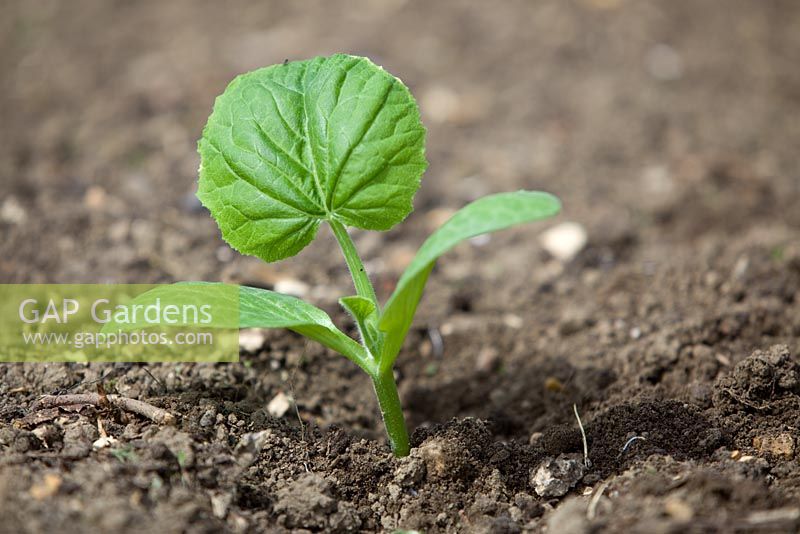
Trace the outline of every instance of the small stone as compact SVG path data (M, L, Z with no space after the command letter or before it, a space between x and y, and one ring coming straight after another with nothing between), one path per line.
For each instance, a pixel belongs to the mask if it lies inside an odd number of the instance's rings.
M753 440L753 445L759 452L763 456L770 456L783 459L791 459L795 453L795 444L794 439L789 433L780 433L776 435L762 435L756 436Z
M491 234L482 234L469 239L469 243L476 248L480 248L486 245L491 242Z
M694 516L694 510L686 502L681 499L673 497L668 497L664 503L664 509L665 513L673 518L676 522L686 523L692 520Z
M199 421L199 425L202 427L210 427L215 423L216 419L216 411L213 409L207 409L202 415Z
M425 442L418 449L418 453L421 458L425 462L426 470L429 475L440 476L444 475L448 472L452 462L451 456L445 443L438 439L434 438Z
M586 245L588 241L588 236L586 231L583 226L575 222L564 222L545 231L540 238L543 248L553 257L564 263L571 261Z
M400 495L402 491L401 487L396 484L393 483L389 483L387 487L389 493L392 498L393 499L397 499Z
M250 353L255 353L263 347L266 339L265 333L259 329L242 329L239 334L239 348Z
M56 495L63 482L59 475L51 473L49 473L44 476L43 480L30 488L29 492L32 498L39 501L47 499Z
M237 444L234 450L236 456L236 460L239 465L245 467L253 463L263 449L267 448L268 441L274 436L272 430L267 429L261 431L244 434Z
M395 483L402 487L411 487L418 484L424 479L426 470L425 464L418 457L412 456L408 456L399 459L400 465L396 468L394 478Z
M532 470L529 483L540 497L559 497L565 495L583 476L585 472L585 466L583 460L575 455L562 455L555 459L548 458L541 463L536 470Z
M92 450L99 450L107 447L114 444L118 443L118 440L112 436L102 436L96 440L92 444Z
M87 189L84 195L84 205L91 210L99 210L108 204L108 196L106 192L101 186L93 185Z
M274 289L276 292L297 297L305 297L309 292L310 286L302 281L291 278L284 278L277 281L274 285Z
M499 359L499 351L492 347L483 347L477 356L475 367L478 372L490 372L496 369Z
M519 316L512 313L508 313L503 316L503 323L508 327L514 329L520 329L524 324L523 319Z
M267 408L268 413L274 417L279 418L283 416L288 412L292 405L292 399L281 391L268 403Z
M749 268L750 264L749 258L746 256L740 256L737 260L732 271L731 276L736 281L742 280L745 276Z
M212 513L217 519L224 519L227 515L233 497L232 493L226 493L222 494L212 494L210 500L211 501Z
M538 445L541 440L543 436L543 432L533 432L530 436L528 442L531 445Z
M9 196L4 201L0 209L0 220L11 224L18 225L23 224L27 218L27 214L25 210L15 197Z

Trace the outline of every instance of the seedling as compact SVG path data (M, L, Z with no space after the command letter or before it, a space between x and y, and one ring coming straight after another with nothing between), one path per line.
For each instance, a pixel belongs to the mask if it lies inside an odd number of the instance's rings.
M366 58L339 54L267 67L236 77L217 100L199 143L200 163L198 197L216 219L224 238L235 250L272 262L295 255L313 240L321 224L326 222L338 242L355 286L356 295L340 298L339 303L353 318L359 334L358 342L338 329L325 312L299 299L267 290L244 287L240 289L238 327L287 328L325 345L358 365L372 380L393 452L399 457L409 454L409 439L392 369L437 258L465 239L554 215L561 209L558 199L548 193L523 191L486 196L462 208L426 240L398 282L388 301L381 306L347 228L387 231L408 216L412 210L412 201L426 167L424 127L414 98L402 82Z

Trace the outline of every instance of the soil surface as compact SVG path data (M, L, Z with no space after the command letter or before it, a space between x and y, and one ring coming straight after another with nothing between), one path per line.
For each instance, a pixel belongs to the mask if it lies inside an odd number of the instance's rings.
M604 0L477 2L414 1L194 3L196 2L53 1L3 2L0 26L0 281L7 283L229 281L271 288L290 288L329 312L337 323L354 332L335 299L352 292L346 267L329 232L292 260L270 265L232 253L193 195L198 161L194 146L215 97L235 74L264 65L342 51L369 56L403 79L418 98L428 130L429 167L411 217L389 233L355 234L356 242L384 299L424 236L464 203L491 192L528 188L549 190L564 199L560 218L464 244L440 260L398 365L399 385L416 446L408 458L395 460L388 451L370 383L353 364L296 335L282 331L250 332L239 364L126 365L12 364L0 366L0 532L389 532L399 529L427 532L787 532L800 530L800 42L800 4L788 0L716 2ZM41 394L96 392L98 383L110 392L149 402L176 415L175 425L163 425L111 407L36 408ZM579 223L589 240L572 258L554 257L539 236L565 222ZM573 405L585 426L587 463ZM94 450L100 429L115 441Z

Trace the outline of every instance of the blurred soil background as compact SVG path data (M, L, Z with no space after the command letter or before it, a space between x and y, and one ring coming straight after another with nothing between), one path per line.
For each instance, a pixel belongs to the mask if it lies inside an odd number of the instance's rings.
M429 168L409 219L389 233L355 234L356 243L384 299L426 235L463 204L489 193L523 188L549 190L563 199L565 212L554 220L474 240L441 258L398 366L399 384L416 445L411 457L399 461L389 455L369 381L349 362L288 332L244 332L240 364L133 366L114 370L102 365L0 365L0 532L237 532L288 531L375 532L414 528L424 532L789 532L800 525L800 3L786 1L636 1L632 0L269 2L2 1L0 18L0 283L119 283L221 280L292 292L329 311L339 326L354 331L335 299L352 291L345 265L328 231L296 258L274 265L239 256L221 241L217 227L194 197L198 157L194 148L214 100L236 74L273 63L341 52L366 55L405 81L419 101L428 133ZM94 391L99 378L107 390L169 409L179 420L170 427L110 408L34 409L41 394ZM573 403L586 426L591 467L585 468ZM98 421L115 442L98 449Z

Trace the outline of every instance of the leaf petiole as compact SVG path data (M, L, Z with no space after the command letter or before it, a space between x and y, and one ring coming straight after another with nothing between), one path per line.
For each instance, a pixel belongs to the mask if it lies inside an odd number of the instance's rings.
M328 221L335 236L339 244L352 277L357 294L372 301L376 309L380 314L380 307L372 284L367 274L353 242L343 224L333 219Z

